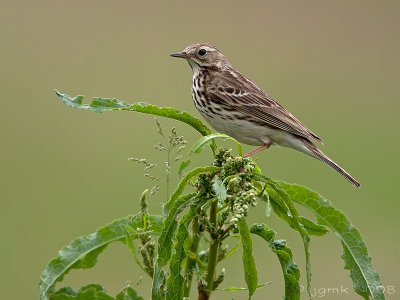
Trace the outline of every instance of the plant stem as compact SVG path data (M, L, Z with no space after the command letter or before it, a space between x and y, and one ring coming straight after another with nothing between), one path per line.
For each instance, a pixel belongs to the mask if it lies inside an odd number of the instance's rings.
M170 196L169 191L169 185L170 177L169 179L170 173L170 159L171 147L171 143L170 143L168 148L167 155L167 164L166 183L167 200L168 201Z
M211 241L209 250L208 265L206 279L207 284L205 289L206 295L210 295L213 289L213 287L216 265L217 265L218 253L220 241L218 235L215 233L211 232ZM210 209L210 222L213 226L215 231L217 225L217 218L218 204L218 200L214 199L211 204Z
M185 269L185 279L186 283L184 293L184 297L185 297L189 298L190 294L190 292L193 276L193 270L196 260L196 259L192 257L188 257ZM200 240L200 226L198 221L198 217L193 218L192 229L192 233L193 231L192 239L190 247L190 251L196 255L197 255L198 248Z

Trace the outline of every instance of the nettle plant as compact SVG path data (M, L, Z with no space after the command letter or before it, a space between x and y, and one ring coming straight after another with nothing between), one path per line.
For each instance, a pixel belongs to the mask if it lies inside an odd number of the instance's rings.
M311 236L323 236L330 231L334 232L342 244L345 269L349 270L355 292L365 299L385 299L378 274L374 269L360 233L343 213L333 207L331 203L319 194L303 186L277 181L265 176L252 158L243 158L240 144L228 136L211 132L201 121L184 112L168 107L159 107L145 103L130 104L114 99L96 98L89 104L83 104L83 96L72 97L55 91L60 100L71 107L99 112L114 110L133 111L178 120L197 130L202 136L191 148L188 156L209 146L213 155L210 165L199 167L186 171L190 165L190 158L185 160L183 156L187 142L174 131L167 137L157 120L158 131L165 141L155 147L158 151L167 151L166 169L168 182L172 162L176 160L176 155L181 155L179 170L181 177L179 184L171 194L167 191L167 198L160 214L149 214L147 206L147 196L158 192L158 184L141 195L141 210L136 214L112 221L91 234L79 237L59 251L58 255L49 262L40 278L40 299L60 300L65 299L144 299L135 292L133 284L127 284L118 295L112 296L99 284L90 284L76 291L67 286L56 290L56 285L73 269L85 269L94 267L100 254L111 243L122 242L131 252L135 261L152 282L151 300L172 299L189 299L193 281L197 282L198 299L210 299L216 291L246 290L250 300L255 291L267 284L259 282L255 260L253 256L253 238L262 238L265 242L266 250L275 253L281 266L284 283L283 299L300 300L300 271L285 240L275 239L276 233L264 223L248 224L246 219L258 202L265 202L268 208L300 235L304 245L308 297L311 298L311 269L309 245ZM224 288L224 269L216 266L224 264L224 259L236 253L242 247L242 261L246 288ZM216 147L215 140L219 138L233 140L237 147L238 155L233 155L231 150ZM315 215L316 222L299 214L296 205L304 207ZM146 171L157 166L142 159L130 159L144 165ZM239 241L235 247L227 248L227 242L230 238ZM158 178L148 172L144 175L157 182ZM263 293L269 294L264 288Z

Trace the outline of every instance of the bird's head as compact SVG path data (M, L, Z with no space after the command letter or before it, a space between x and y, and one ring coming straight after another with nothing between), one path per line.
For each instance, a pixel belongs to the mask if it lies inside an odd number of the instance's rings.
M225 57L218 49L213 46L209 44L192 44L187 47L183 50L179 52L173 53L170 55L173 57L183 58L187 60L193 69L200 67L211 67L221 69L231 66Z

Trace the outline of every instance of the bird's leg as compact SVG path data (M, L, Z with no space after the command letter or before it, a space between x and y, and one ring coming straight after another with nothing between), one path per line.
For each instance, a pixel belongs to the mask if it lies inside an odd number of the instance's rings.
M272 142L268 142L270 143L265 143L261 146L247 153L243 156L244 158L252 156L260 152L269 148L272 144Z

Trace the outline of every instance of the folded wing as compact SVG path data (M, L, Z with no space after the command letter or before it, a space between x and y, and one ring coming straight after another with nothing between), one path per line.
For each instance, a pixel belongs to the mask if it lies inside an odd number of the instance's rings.
M213 78L213 83L210 85L214 88L208 90L212 97L226 104L235 108L236 110L262 121L271 126L287 131L296 135L301 136L310 140L323 141L319 137L310 130L279 104L266 94L257 86L248 79L238 73L233 73L234 78L227 76L218 76ZM240 86L237 84L238 80L239 78Z

